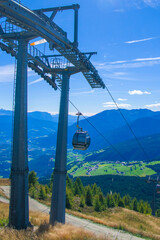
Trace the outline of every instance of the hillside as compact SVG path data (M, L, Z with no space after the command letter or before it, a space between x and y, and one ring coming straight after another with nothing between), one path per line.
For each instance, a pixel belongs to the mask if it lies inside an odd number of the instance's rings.
M108 147L102 151L96 153L92 155L87 157L86 160L87 162L92 161L128 161L126 162L135 161L151 161L155 159L159 159L160 157L159 145L160 139L160 134L153 134L155 135L151 135L139 138L139 141L145 150L146 154L147 152L148 159L146 159L146 156L142 150L139 146L136 140L131 140L120 143L115 145L116 149L122 154L120 156L112 147Z
M97 129L110 143L114 144L123 142L134 138L133 134L132 134L118 110L107 110L92 117L88 118L91 124L97 128ZM137 137L141 137L160 133L160 112L153 112L149 110L145 109L133 110L127 110L121 109L122 112ZM88 131L91 137L91 144L88 151L93 151L105 148L109 145L105 139L85 120L80 121L80 125L83 129ZM72 138L77 125L73 125L69 127L69 134L68 141L69 147L71 146Z
M128 205L132 200L126 196L129 201L125 201L114 194L110 194L109 199L114 199L114 205L111 204L111 201L104 201L104 196L101 194L101 190L94 185L92 188L92 193L96 200L96 197L102 195L101 202L103 199L103 204L105 208L98 210L95 209L95 201L92 206L86 203L82 206L80 203L80 194L78 194L74 193L74 200L73 209L75 210L70 209L66 209L66 221L70 223L71 219L75 220L71 224L80 226L98 234L103 233L108 236L109 235L117 239L131 239L137 239L136 237L147 237L156 240L160 239L159 234L159 229L160 219L152 216L150 212L146 213L146 209L151 210L148 204L139 200L138 206L140 207L136 210L141 211L141 213L130 209L133 205ZM48 233L50 237L49 239L72 239L72 235L74 232L73 239L95 239L93 234L88 236L84 235L84 231L81 231L81 235L78 235L79 233L78 227L74 230L75 227L70 227L66 224L63 229L62 226L57 226L53 229L48 226L48 219L49 207L45 206L44 204L50 205L51 197L49 193L49 199L39 200L44 203L42 205L33 199L30 202L30 207L34 207L34 209L37 209L37 212L30 211L30 220L32 224L40 226L35 232L30 231L16 231L12 230L12 236L9 228L3 228L8 222L8 204L0 203L0 239L7 239L2 237L10 236L13 240L15 235L19 238L14 239L22 239L22 236L24 236L23 240L24 239L37 239L36 234L40 238L43 233L43 239L48 239ZM66 196L71 200L73 196L70 191L68 192L69 186L73 188L73 182L67 181L67 193L71 194ZM124 201L126 205L120 208L119 206L120 201ZM63 235L65 231L62 229L70 230L69 235ZM144 207L144 212L139 209L142 204ZM57 235L52 236L53 231L55 231ZM129 233L136 235L135 237L129 235ZM34 188L32 185L30 190ZM66 206L68 208L68 200ZM23 233L25 236L19 235ZM36 185L37 189L40 186ZM99 235L98 238L100 240L101 238ZM41 185L44 189L46 187ZM87 185L86 190L89 188ZM83 190L81 194L84 194ZM33 206L31 205L33 200ZM77 216L78 218L74 217ZM123 230L125 231L118 231Z
M122 111L139 140L141 144L147 153L149 159L147 159L142 150L134 139L132 135L121 116L117 110L107 110L87 119L114 145L117 150L108 145L102 136L96 132L94 128L85 120L80 120L80 125L86 130L88 130L91 137L91 144L88 151L72 151L72 137L76 129L76 125L69 126L68 130L69 134L68 139L68 165L67 163L68 172L74 176L82 176L89 175L93 176L97 175L116 174L122 174L126 176L141 176L152 175L160 172L159 162L148 167L144 163L142 167L135 165L131 172L129 167L123 167L119 164L115 168L112 164L118 161L122 162L143 161L149 160L152 161L160 158L159 150L160 132L160 112L155 112L145 109L141 109L137 110L120 110ZM41 112L33 112L28 114L28 140L29 166L31 170L37 171L39 177L44 177L48 178L51 175L54 165L57 130L57 122L52 121L52 114ZM10 172L11 150L11 138L12 116L11 111L0 110L0 176L8 177ZM112 162L111 167L105 164L110 164L107 162Z
M111 143L114 144L121 143L125 141L130 140L134 138L126 123L120 114L118 110L107 110L88 118L88 121L82 119L79 124L83 129L88 131L91 138L91 144L87 152L90 152L108 147L109 143L92 127L95 126L100 133ZM153 112L149 110L145 109L133 110L127 110L121 109L122 112L129 123L134 132L137 137L142 137L146 136L160 133L160 112ZM54 146L56 143L56 133L52 133L44 138L39 138L37 143L40 147L44 146L45 147L50 147L53 142ZM68 148L72 148L72 138L76 130L76 123L68 127ZM89 121L91 124L90 126Z
M49 219L49 215L45 213L40 212L30 211L30 221L33 226L34 224L36 231L31 228L30 228L26 230L17 230L10 228L6 228L8 227L4 226L8 224L8 215L9 205L5 203L0 202L0 239L2 240L6 240L10 239L15 240L44 240L42 239L49 240L60 240L58 239L65 240L73 240L77 239L82 240L84 239L89 240L104 240L104 238L99 236L98 237L94 234L84 229L67 224L63 225L61 224L57 224L57 225L53 227L48 225ZM105 240L110 240L110 238L106 237Z

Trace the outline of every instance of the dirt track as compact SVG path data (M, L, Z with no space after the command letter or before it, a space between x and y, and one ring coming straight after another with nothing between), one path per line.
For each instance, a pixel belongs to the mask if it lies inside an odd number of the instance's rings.
M104 235L110 237L111 239L118 240L142 240L142 238L137 237L123 231L110 228L102 225L96 224L90 221L67 214L66 215L66 223L68 223L75 226L81 227L98 235ZM30 210L35 211L49 213L50 208L40 203L33 199L29 198L29 206ZM0 188L4 193L8 198L9 196L10 186L0 186ZM10 201L2 197L0 197L0 201L4 202L8 202Z

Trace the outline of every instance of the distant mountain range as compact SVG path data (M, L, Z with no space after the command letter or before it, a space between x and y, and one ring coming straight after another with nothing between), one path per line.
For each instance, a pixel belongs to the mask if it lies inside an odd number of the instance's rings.
M87 119L89 121L84 120L80 121L80 125L83 129L88 131L91 137L91 143L89 151L99 150L107 147L111 144L115 144L134 139L134 137L126 123L122 117L118 110L107 110L102 112ZM121 111L137 137L141 137L160 133L160 112L155 112L145 109L131 110L127 110L121 109ZM75 124L69 127L69 137L68 141L70 147L71 143L71 139L74 132L76 128ZM97 128L93 128L93 126ZM90 122L91 124L87 123ZM98 130L97 133L96 129ZM107 139L109 142L108 144Z
M29 112L28 115L28 133L29 139L33 139L38 137L47 136L52 133L56 133L58 125L58 114L54 115L49 114L51 113L44 112L40 112L36 111L34 112ZM0 109L0 143L4 143L5 141L9 141L12 135L12 123L13 125L12 111L8 110ZM77 117L75 116L69 115L68 118L68 125L72 125L75 121L76 122Z
M51 115L50 113L44 112L34 111L36 112L30 112L29 111L28 116L31 117L35 119L49 121L53 122L58 123L58 121L59 115L57 114ZM77 119L77 116L68 115L68 124L69 126L75 123Z
M145 154L142 149L142 148L140 148L137 142L135 139L116 144L114 145L115 149L110 146L103 150L85 158L86 163L87 162L94 161L115 161L113 162L119 161L123 162L140 161L150 162L151 161L159 161L160 159L160 134L156 134L148 136L142 137L138 139L139 141L145 152Z
M91 138L91 144L88 151L93 151L107 148L111 144L117 144L125 142L130 140L134 140L134 137L132 133L124 120L118 110L107 110L90 117L88 117L86 122L85 118L80 121L80 125L83 129L88 131ZM58 119L58 115L52 115L46 112L39 112L37 111L28 113L28 130L29 138L34 139L36 136L37 145L41 147L46 147L55 146L56 140L57 125ZM160 112L154 112L150 110L144 109L128 110L120 109L135 134L137 138L142 137L148 136L156 134L160 134ZM11 136L12 120L12 112L6 110L0 109L0 130L1 134L5 133L2 135L9 138ZM72 138L76 129L76 116L69 116L70 120L73 124L69 125L68 132L68 147L72 149ZM4 140L1 137L0 142Z
M133 134L124 120L118 110L107 110L91 117L87 118L87 122L85 119L80 121L80 125L83 129L88 131L91 138L91 144L88 150L92 152L98 150L107 148L111 144L117 144L125 142L130 140L134 140L134 136ZM160 134L160 112L154 112L146 109L130 110L126 110L122 109L121 111L125 117L131 128L135 134L137 138L142 137L148 136L156 134ZM56 142L56 132L50 134L44 138L39 138L38 140L41 147L44 145L46 147ZM73 135L76 130L76 123L68 127L68 147L72 149L72 139Z
M160 112L155 112L145 109L127 110L121 109L122 112L134 133L147 154L148 157L145 156L142 150L137 143L133 135L118 110L107 110L88 118L80 121L80 127L88 131L91 137L91 144L86 153L92 152L92 155L87 157L85 161L118 161L145 160L160 159ZM58 120L58 115L52 115L46 112L30 112L28 115L28 125L29 147L29 155L30 165L33 170L39 161L41 167L45 162L46 170L48 166L53 167L53 160L55 151ZM6 110L0 109L0 165L2 169L8 167L10 163L10 154L12 130L12 112ZM68 129L68 148L72 150L72 137L76 130L76 116L69 116L70 121ZM78 152L85 155L86 152ZM101 152L97 152L102 149L104 150ZM42 171L40 166L39 171ZM112 144L115 147L111 147ZM0 170L0 175L2 174Z
M58 119L59 115L57 114L51 115L51 114L47 112L33 111L35 112L30 112L28 113L28 117L30 117L36 119L45 121L49 121L53 122L58 123ZM12 111L8 110L0 109L0 116L12 116ZM76 122L77 118L77 116L75 116L69 115L68 118L68 125L71 125Z

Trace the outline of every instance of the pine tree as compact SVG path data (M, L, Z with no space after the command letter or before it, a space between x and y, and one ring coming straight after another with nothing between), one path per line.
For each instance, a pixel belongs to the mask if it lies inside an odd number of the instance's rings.
M36 188L32 185L31 185L29 189L29 194L31 198L36 198L34 199L38 198L38 192Z
M95 196L98 192L98 188L96 183L94 183L91 188L93 196Z
M106 201L106 207L109 208L114 208L115 207L115 203L114 198L112 194L107 194Z
M46 194L45 187L41 185L40 187L39 198L41 200L45 200L47 196Z
M139 208L139 212L142 213L144 213L144 205L142 204L140 204Z
M117 199L115 203L116 206L118 206L118 204L121 198L120 193L117 194Z
M140 213L144 213L145 209L144 208L144 204L142 200L140 200L138 204L138 210Z
M94 210L100 212L102 209L101 204L99 199L99 195L96 195L94 199Z
M74 195L80 195L81 193L79 186L77 182L75 182L74 185Z
M116 191L113 195L114 200L116 207L117 205L118 193L117 195Z
M128 194L124 196L123 199L122 199L125 207L129 208L131 199L131 198Z
M148 202L144 202L144 213L148 215L151 215L152 214L152 210L150 204Z
M71 209L72 209L73 203L73 195L71 191L72 190L67 187L66 190L66 208Z
M105 204L107 208L110 208L110 196L111 195L107 194L105 202L107 204Z
M138 211L138 203L136 198L134 198L131 203L131 209L135 211Z
M77 182L80 192L81 195L84 191L84 189L81 179L78 177L75 182Z
M112 193L110 196L110 208L114 208L115 206L115 204L114 199Z
M104 196L102 192L101 192L97 195L99 196L99 200L102 206L103 204L104 206L105 200Z
M92 206L92 202L93 198L92 193L90 186L87 186L86 190L85 201L85 202L87 206Z
M28 180L29 182L29 188L32 186L36 186L34 185L38 184L38 180L37 175L35 171L33 171L29 172Z
M66 182L66 186L70 189L71 189L72 193L73 191L73 182L69 177L67 174Z
M46 194L49 194L50 193L50 189L46 183L45 188Z
M99 200L101 205L101 210L105 210L106 206L105 205L105 198L102 192L101 192L97 195L99 196Z
M80 207L84 208L85 204L85 199L84 195L81 195L80 202Z
M97 187L97 194L101 193L102 191L100 187Z
M119 207L124 207L125 206L123 201L120 197L118 204Z

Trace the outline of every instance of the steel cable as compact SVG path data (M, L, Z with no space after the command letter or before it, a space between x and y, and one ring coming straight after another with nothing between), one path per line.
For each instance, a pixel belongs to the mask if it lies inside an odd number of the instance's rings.
M124 120L128 127L135 139L137 143L143 152L145 157L149 160L151 159L149 157L142 145L139 140L135 134L133 130L129 124L127 120L119 107L111 93L107 87L105 85L105 88L107 91L112 100L117 108L120 114Z
M119 151L105 136L89 121L87 117L85 117L81 111L72 103L70 99L69 98L69 102L79 113L80 111L83 117L95 130L95 132L96 130L98 134L112 147L125 162L126 160L126 159ZM61 91L61 90L58 86L59 91Z

